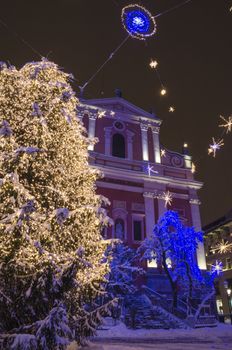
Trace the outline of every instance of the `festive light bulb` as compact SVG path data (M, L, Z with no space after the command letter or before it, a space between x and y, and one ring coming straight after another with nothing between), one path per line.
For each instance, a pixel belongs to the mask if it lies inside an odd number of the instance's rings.
M152 69L154 69L158 66L158 62L155 60L151 60L150 64L149 64Z
M213 156L215 159L216 155L216 151L219 150L220 150L221 146L225 145L224 144L223 139L218 141L217 143L214 138L213 136L212 141L213 139L213 144L210 144L208 150L208 154L212 154L213 152Z
M224 124L219 125L219 127L223 127L227 129L226 132L226 133L231 132L232 128L232 116L229 116L228 120L227 120L222 116L219 117L226 123Z
M164 87L162 90L161 88L160 94L163 96L167 94L167 91Z
M175 110L176 109L172 106L169 107L169 112L173 113Z
M110 113L111 116L114 116L115 114L114 110L113 112L112 110Z

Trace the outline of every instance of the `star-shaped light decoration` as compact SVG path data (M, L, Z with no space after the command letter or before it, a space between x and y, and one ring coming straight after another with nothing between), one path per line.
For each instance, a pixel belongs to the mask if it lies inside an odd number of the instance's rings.
M217 244L213 250L216 251L221 254L227 253L231 251L232 251L232 243L225 242L223 239L222 241Z
M115 114L114 110L113 112L112 110L110 113L111 116L114 116Z
M165 202L165 207L167 208L168 205L171 205L173 199L171 194L168 190L167 192L164 192L162 198Z
M192 162L191 168L191 172L194 174L196 171L196 165Z
M158 174L158 171L154 170L154 167L152 166L148 163L147 167L145 169L149 176L149 178L152 174L153 173Z
M217 143L214 138L213 136L212 141L213 139L213 144L210 144L208 150L208 154L214 153L213 154L214 159L216 156L216 151L219 150L220 150L220 148L224 145L224 141L223 139L218 141Z
M106 111L98 111L98 118L101 118L105 116L106 115Z
M217 260L216 260L215 264L212 264L211 267L211 274L215 274L219 276L223 271L223 266L222 262L221 262Z
M160 92L161 95L163 96L167 94L167 90L164 88L162 88Z
M169 107L169 112L172 113L175 111L175 108L172 106Z
M158 62L155 60L151 60L149 65L150 65L151 68L154 69L158 66Z
M219 125L219 127L223 127L226 128L226 133L231 132L232 130L232 116L229 116L227 121L227 119L226 119L222 116L219 117L226 123L224 124Z
M165 149L161 149L161 157L166 157L166 150Z

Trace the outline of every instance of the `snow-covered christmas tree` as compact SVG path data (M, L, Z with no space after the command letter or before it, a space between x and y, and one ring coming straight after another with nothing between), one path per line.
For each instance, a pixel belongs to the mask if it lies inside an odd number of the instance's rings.
M148 238L144 241L139 249L140 253L142 253L144 259L149 260L155 260L158 266L164 271L171 286L173 302L173 308L177 308L177 302L178 296L184 297L191 308L192 299L195 291L205 292L205 288L211 288L212 282L206 273L203 274L199 268L197 262L196 254L198 243L203 241L203 236L202 232L195 231L194 227L185 226L182 222L177 212L169 210L160 218L158 223L155 225L152 236ZM208 278L210 283L206 282Z
M73 339L79 341L93 332L99 321L99 314L104 308L97 309L94 300L103 292L102 283L108 271L108 262L101 263L106 248L100 233L103 226L107 224L108 218L101 206L102 198L95 193L95 181L99 175L97 171L89 167L87 149L89 141L85 135L85 130L78 120L76 109L78 102L69 82L71 77L63 72L54 64L44 59L40 62L29 63L19 70L4 63L0 63L0 332L5 334L3 338L4 349L63 349Z

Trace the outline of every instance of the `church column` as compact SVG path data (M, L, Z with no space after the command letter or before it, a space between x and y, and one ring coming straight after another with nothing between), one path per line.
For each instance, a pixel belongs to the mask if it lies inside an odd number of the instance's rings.
M160 217L164 215L163 214L167 211L167 208L165 206L165 201L162 197L162 194L160 194L155 198L157 198L158 204L158 221Z
M89 116L89 120L88 137L91 139L95 137L96 122L97 116L97 115L93 113L90 113ZM89 150L93 151L94 149L94 144L90 144L88 147L88 151Z
M191 207L192 219L192 223L196 231L201 231L201 221L199 208L200 202L198 199L190 199L189 204L190 202ZM198 243L197 255L197 259L198 265L200 269L205 270L206 268L206 260L205 255L204 244L203 242L201 243L202 242Z
M152 234L154 227L155 223L154 204L154 194L149 192L144 192L143 194L145 205L145 215L146 223L145 221L146 227L146 237L150 237Z
M148 135L147 133L148 129L148 125L146 124L141 123L140 126L141 130L142 144L142 149L143 159L144 161L148 161L149 159L148 142Z
M127 145L128 159L133 160L133 139L134 133L128 130L126 131L127 137Z
M155 163L161 163L160 149L159 134L160 128L158 127L154 127L152 128L153 140L153 145L154 155Z
M110 156L111 154L111 141L112 127L106 127L104 128L105 134L105 155L106 155Z

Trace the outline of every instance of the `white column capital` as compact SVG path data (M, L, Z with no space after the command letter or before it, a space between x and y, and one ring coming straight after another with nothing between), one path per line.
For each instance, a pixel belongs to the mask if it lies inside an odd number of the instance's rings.
M159 134L160 130L160 127L156 126L152 126L152 132L156 134Z
M144 131L148 131L149 125L141 122L140 125L141 130Z
M90 120L96 120L98 116L96 113L90 112L88 114Z
M143 197L151 198L155 198L154 197L155 194L152 192L144 192L143 195Z
M190 204L197 205L201 205L201 204L200 200L195 198L191 198L189 201Z

